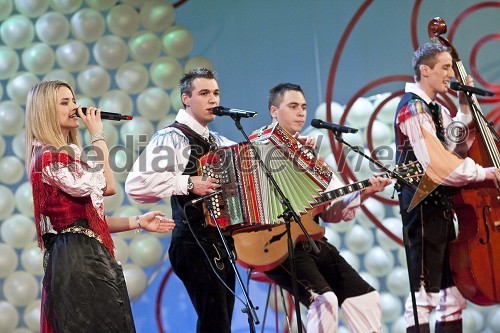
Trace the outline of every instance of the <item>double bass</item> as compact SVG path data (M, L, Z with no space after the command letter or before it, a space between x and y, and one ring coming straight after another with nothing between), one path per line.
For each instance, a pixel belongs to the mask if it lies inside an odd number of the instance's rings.
M476 183L460 188L453 198L455 212L457 216L459 231L456 240L450 243L450 265L456 286L465 298L478 305L491 305L500 303L500 191L491 180L487 182ZM479 106L475 95L471 94L468 99L473 118L473 123L468 135L474 135L472 144L466 154L477 163L485 167L500 167L500 158L498 137L486 121ZM442 36L447 30L446 23L438 17L431 20L428 25L428 33L430 38L439 42L450 49L453 60L454 70L457 78L460 82L465 84L467 74L458 54L452 44Z

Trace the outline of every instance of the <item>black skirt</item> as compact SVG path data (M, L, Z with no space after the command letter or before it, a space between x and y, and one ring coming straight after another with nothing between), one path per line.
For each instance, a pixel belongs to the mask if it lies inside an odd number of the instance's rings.
M43 280L42 301L41 332L80 332L84 333L127 332L135 332L135 328L129 299L122 268L97 239L78 233L64 233L59 235L51 234L44 235L44 242L47 250L45 256L45 274ZM86 227L87 220L79 220L72 225Z

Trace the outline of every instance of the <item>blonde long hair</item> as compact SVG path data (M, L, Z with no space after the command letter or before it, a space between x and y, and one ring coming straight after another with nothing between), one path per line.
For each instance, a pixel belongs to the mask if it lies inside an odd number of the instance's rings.
M57 80L52 80L39 83L32 88L28 94L26 103L25 126L26 147L25 152L26 165L28 177L31 178L31 166L33 155L35 149L34 142L36 140L46 145L59 149L70 144L75 144L81 147L77 129L71 129L67 138L62 133L56 108L57 104L57 95L59 87L67 87L75 97L74 91L68 83Z

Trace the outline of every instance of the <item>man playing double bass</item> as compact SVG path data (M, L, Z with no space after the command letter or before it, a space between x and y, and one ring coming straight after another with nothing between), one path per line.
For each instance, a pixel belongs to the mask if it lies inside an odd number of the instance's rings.
M455 285L451 273L449 262L449 242L456 238L453 222L453 206L450 187L461 187L473 182L493 181L497 187L500 179L500 170L495 168L484 168L469 158L461 158L451 152L458 147L456 138L451 137L454 127L469 123L472 119L466 97L459 93L460 110L455 118L451 117L449 111L436 100L438 93L445 94L448 90L449 81L454 77L452 56L448 48L439 44L426 43L414 53L413 64L415 83L406 83L405 93L398 106L395 123L397 152L396 156L398 165L418 160L422 165L433 182L439 185L419 203L412 203L416 191L403 184L398 193L403 224L408 230L411 287L416 299L419 328L420 333L429 332L429 317L432 310L436 308L436 321L435 332L462 332L462 312L466 307L466 301ZM411 297L406 302L405 318L408 332L416 332ZM472 85L472 77L467 77L466 84Z

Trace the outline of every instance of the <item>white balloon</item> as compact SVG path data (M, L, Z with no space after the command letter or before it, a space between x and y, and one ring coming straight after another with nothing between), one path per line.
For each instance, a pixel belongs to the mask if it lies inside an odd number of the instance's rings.
M8 301L15 306L25 306L36 300L39 290L39 284L36 278L32 275L26 272L22 271L16 271L8 276L5 280L3 286L3 292L7 301Z
M185 65L184 70L187 73L194 69L199 68L204 68L212 70L216 70L211 60L205 57L195 57L188 60Z
M34 331L28 329L23 327L19 327L15 329L10 333L34 333ZM39 332L39 330L35 331L38 332Z
M94 9L99 11L103 11L108 10L112 8L116 5L117 1L115 0L86 0L86 2L88 5L90 7Z
M332 118L331 122L338 123L344 111L344 107L340 104L334 101L332 101L330 105L330 113ZM327 113L326 102L322 102L316 109L314 113L314 118L320 119L324 121L328 120L327 119L326 115Z
M18 104L13 101L4 101L0 103L0 135L14 135L20 132L24 125L24 112L22 108Z
M18 257L16 251L9 245L4 243L0 243L0 278L4 278L15 271L18 265Z
M132 168L133 164L135 160L135 155L133 151L133 142L131 141L128 143L132 146L129 150L126 146L120 145L114 146L110 151L110 155L109 160L111 164L115 174L115 178L120 182L125 182L129 172ZM130 140L134 139L131 136Z
M380 299L382 310L382 321L386 323L396 320L402 312L403 307L400 299L388 293L380 293Z
M46 73L52 69L55 63L55 55L51 47L44 43L35 43L25 49L22 54L22 61L25 68L30 72L36 74L42 74Z
M93 9L85 8L81 9L72 16L70 23L71 27L71 31L74 37L85 42L93 42L103 35L105 28L105 21L101 13Z
M375 199L370 197L365 200L363 204L368 210L372 214L380 221L386 217L385 207L383 203ZM366 215L362 209L359 209L356 214L356 218L359 223L365 227L374 227L374 225L370 218Z
M104 67L109 69L113 69L117 68L126 62L128 55L128 49L126 43L119 37L111 35L107 35L98 39L98 41L94 44L93 49L93 54L98 64Z
M394 267L394 259L392 253L379 247L374 247L369 250L365 256L364 261L365 266L368 272L378 277L387 275Z
M123 267L123 271L128 291L129 297L132 298L140 296L146 288L147 282L147 278L145 272L138 266L134 264L124 264Z
M393 330L390 332L395 333L406 333L406 321L404 317L405 316L400 316L400 317L396 319L393 323L391 329Z
M394 130L393 126L389 126L378 120L375 120L371 128L371 136L373 144L373 147L378 148L381 146L387 146L391 145L394 141ZM368 135L368 131L365 131L366 135Z
M11 216L14 210L15 206L15 198L13 193L12 190L5 186L1 185L0 186L0 219L4 220Z
M7 46L15 48L23 48L29 45L33 40L35 34L33 24L29 19L22 15L13 15L6 19L0 26L0 36L3 42Z
M155 60L152 64L150 68L150 73L151 79L155 85L161 88L168 89L172 88L178 85L179 81L183 74L181 65L178 60L172 57L162 57Z
M66 17L60 13L56 12L48 12L38 18L35 24L35 28L36 34L41 41L47 44L54 45L60 44L68 37L70 29L69 23Z
M146 88L149 80L149 76L148 71L144 65L136 62L127 62L119 67L115 77L117 85L124 91L127 93L132 94L140 93L142 91Z
M6 146L4 137L0 135L0 156L1 158L4 154Z
M0 0L0 21L2 21L9 17L11 14L13 10L13 5L12 0Z
M365 271L363 271L359 273L359 274L363 280L364 280L375 289L378 290L380 290L380 284L378 279L369 273Z
M35 226L32 220L26 216L18 214L14 214L0 225L0 233L4 242L15 248L22 248L33 242L36 233Z
M34 275L41 276L44 274L43 263L43 257L44 255L38 246L38 242L34 242L29 245L23 249L21 256L21 262L24 270Z
M348 249L353 252L357 254L363 253L369 250L373 245L373 234L369 230L365 229L359 225L354 225L352 229L345 235L345 242Z
M117 187L116 185L116 192L114 195L105 197L104 200L104 205L106 212L112 212L119 208L121 205L123 201L124 197L124 192L122 186L118 185Z
M77 9L81 7L82 3L83 0L49 0L49 3L52 8L56 11L60 12L64 14L74 13Z
M360 261L359 256L358 256L350 251L346 250L341 250L343 251L339 251L341 256L349 263L349 265L353 267L355 269L354 270L358 271L360 267Z
M388 229L392 234L396 236L400 239L402 239L402 222L400 218L393 217L389 217L382 220L382 225ZM375 232L379 244L385 249L389 250L393 250L398 249L401 245L388 236L385 232L378 228L377 228Z
M404 247L400 247L397 251L397 254L398 262L402 267L407 268L406 252Z
M172 109L173 112L177 114L178 110L184 108L183 104L182 103L180 90L179 86L177 86L172 89L170 94L170 98Z
M13 77L17 72L19 68L20 64L20 60L18 55L12 48L4 46L0 46L0 80L7 79Z
M193 35L188 29L182 26L174 26L167 30L162 37L162 43L164 51L169 55L178 58L186 57L192 49L194 44L194 40Z
M156 0L152 1L149 1L142 5L140 9L140 19L142 24L146 29L154 32L158 32L163 31L170 27L174 21L175 13L175 9L171 3L160 0Z
M175 121L176 114L169 114L164 117L158 122L156 130L158 130L162 129L171 124Z
M16 188L15 194L16 206L18 210L23 214L29 216L33 213L33 204L32 187L30 182L25 182Z
M90 56L89 50L83 42L76 40L71 40L59 46L56 50L56 59L58 64L64 69L69 72L77 72L82 70L88 64Z
M142 117L133 117L135 118L122 125L120 133L121 140L126 143L126 147L129 149L139 149L140 147L144 147L148 144L149 140L154 133L154 128L151 122ZM132 142L132 148L130 143Z
M466 332L472 332L477 333L484 332L485 320L481 314L480 312L475 309L468 307L468 308L464 310L462 314L463 322L463 331Z
M106 92L101 98L99 102L99 108L107 112L119 113L126 115L133 115L134 105L132 98L126 93L120 90L112 90ZM109 122L113 124L120 124L122 123L116 122Z
M149 88L140 94L137 98L137 107L140 114L145 118L151 121L157 121L161 119L169 112L170 108L170 99L167 93L162 89L155 87L151 87L153 88Z
M119 4L111 9L108 14L106 18L107 24L110 31L115 35L119 37L126 37L130 36L135 33L138 29L140 20L139 19L139 14L136 9L129 5L125 4Z
M142 63L149 63L158 58L160 54L162 48L160 39L157 35L151 32L145 31L140 31L133 35L129 40L128 44L132 58L136 61Z
M72 87L76 87L75 80L72 74L67 71L63 69L56 69L49 72L43 77L43 81L52 80L59 80L67 83Z
M19 321L19 314L15 306L8 302L0 300L0 332L10 332L15 329L18 325Z
M133 263L141 267L148 267L158 263L162 256L163 252L162 246L160 242L157 238L152 235L148 234L143 234L133 239L130 245L131 259Z
M38 332L40 329L41 306L41 300L37 299L26 307L23 317L25 323L28 328L34 331Z
M389 291L393 294L402 297L404 297L409 294L409 282L408 273L406 269L402 267L396 267L389 273L386 279L386 285Z
M359 97L353 104L347 116L347 122L352 126L356 128L364 128L368 125L368 121L374 109L372 103L368 99L363 97Z
M90 65L77 75L77 79L78 85L81 92L85 95L91 97L96 97L101 96L107 91L108 91L111 83L111 79L109 73L103 68L99 66L94 65Z
M342 221L344 222L334 223L327 223L328 227L340 233L343 233L348 232L354 227L355 223L352 221ZM324 221L327 222L329 221Z
M23 72L10 79L7 85L7 90L6 88L7 93L11 100L21 105L25 105L27 96L32 87L39 83L39 79L33 74L28 72Z
M122 236L121 238L121 233L116 234L116 233L112 235L112 236L115 248L115 257L117 261L123 264L127 262L128 258L129 258L130 252L128 244Z
M0 159L0 181L6 184L11 185L18 183L22 178L24 174L24 164L17 158L13 156L7 156Z
M340 248L342 245L342 241L338 232L331 226L334 225L330 223L322 225L325 227L325 237L327 238L328 242L335 246L336 248Z
M500 306L497 305L490 313L488 316L487 321L488 326L492 331L496 333L500 333Z
M377 115L377 119L383 122L388 125L393 126L394 122L395 114L401 97L395 97L390 100L382 107ZM374 106L375 108L384 100L391 94L389 93L380 94L376 95L376 98L374 102Z
M14 0L16 8L20 13L27 17L37 17L39 16L47 10L48 6L47 0Z

